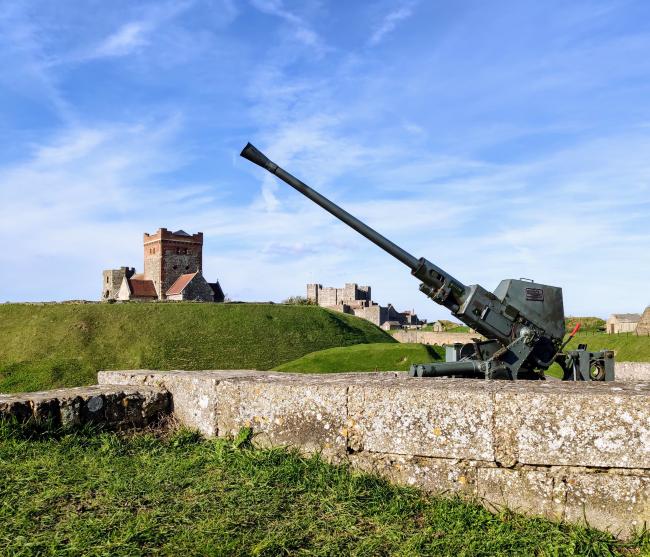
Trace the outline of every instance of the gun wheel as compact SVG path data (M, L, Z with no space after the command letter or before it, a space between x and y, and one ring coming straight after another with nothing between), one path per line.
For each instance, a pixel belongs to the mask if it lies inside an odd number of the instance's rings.
M605 368L604 363L600 361L595 361L597 362L592 362L590 369L590 377L592 381L605 381Z

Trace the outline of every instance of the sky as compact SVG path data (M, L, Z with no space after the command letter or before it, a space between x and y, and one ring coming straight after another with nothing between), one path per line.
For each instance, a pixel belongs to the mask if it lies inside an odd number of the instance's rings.
M645 1L389 1L370 2L262 0L40 1L0 0L0 230L5 248L0 267L0 302L100 299L102 270L127 265L142 270L142 234L163 227L204 233L204 277L219 280L229 299L247 301L277 301L304 293L307 282L339 287L349 282L372 285L374 300L433 319L449 317L447 311L425 298L407 268L274 177L238 156L249 140L279 164L417 257L424 256L465 283L495 289L501 279L524 277L563 288L566 314L606 316L611 313L640 312L650 303L650 3Z

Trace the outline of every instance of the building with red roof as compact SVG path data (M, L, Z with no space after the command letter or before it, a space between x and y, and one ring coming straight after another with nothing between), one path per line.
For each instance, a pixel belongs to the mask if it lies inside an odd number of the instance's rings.
M203 236L201 232L191 235L182 230L171 232L161 227L155 234L144 233L144 273L135 274L135 268L124 267L103 271L102 300L137 300L142 301L165 300L187 300L213 302L224 302L224 294L219 282L208 283L202 274L202 256Z

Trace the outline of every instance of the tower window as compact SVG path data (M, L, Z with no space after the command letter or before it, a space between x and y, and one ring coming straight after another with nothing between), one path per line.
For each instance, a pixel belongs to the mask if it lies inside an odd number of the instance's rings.
M176 248L176 254L180 254L181 252L180 248Z

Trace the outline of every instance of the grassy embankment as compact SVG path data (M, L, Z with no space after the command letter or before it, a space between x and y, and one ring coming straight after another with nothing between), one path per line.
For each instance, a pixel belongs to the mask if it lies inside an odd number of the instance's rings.
M642 555L650 551L650 539L641 537L624 544L599 531L525 517L509 512L491 514L479 506L458 500L431 498L414 489L395 486L374 477L326 464L316 456L309 458L282 449L260 450L251 448L245 434L233 442L200 439L196 434L181 431L164 438L148 433L126 437L108 433L45 434L26 440L25 432L0 424L0 545L2 555L242 555L433 555L437 556L548 555Z
M276 367L277 371L316 373L328 373L362 371L407 371L412 363L425 363L435 361L444 361L444 348L437 346L427 346L420 344L389 344L377 343L367 345L363 344L346 347L334 348L314 352ZM650 361L650 337L639 337L632 335L611 335L598 333L594 334L580 334L569 344L567 349L577 348L579 343L587 343L590 350L610 349L615 350L617 361ZM558 377L562 376L561 368L555 363L550 369L549 374Z
M326 373L361 371L407 371L412 363L425 363L435 361L444 361L444 351L442 347L417 344L393 344L376 343L374 344L362 344L353 346L332 348L308 354L296 360L277 366L274 370L289 372Z
M633 334L607 334L603 333L585 334L578 333L566 348L568 350L577 348L579 343L587 344L589 350L595 351L605 349L610 349L615 351L617 361L625 361L650 362L650 336L637 336Z
M133 303L129 304L1 304L0 312L0 392L30 391L95 383L98 369L268 369L316 350L360 343L395 342L391 337L367 321L317 307L262 304L217 304L180 303L154 304Z

